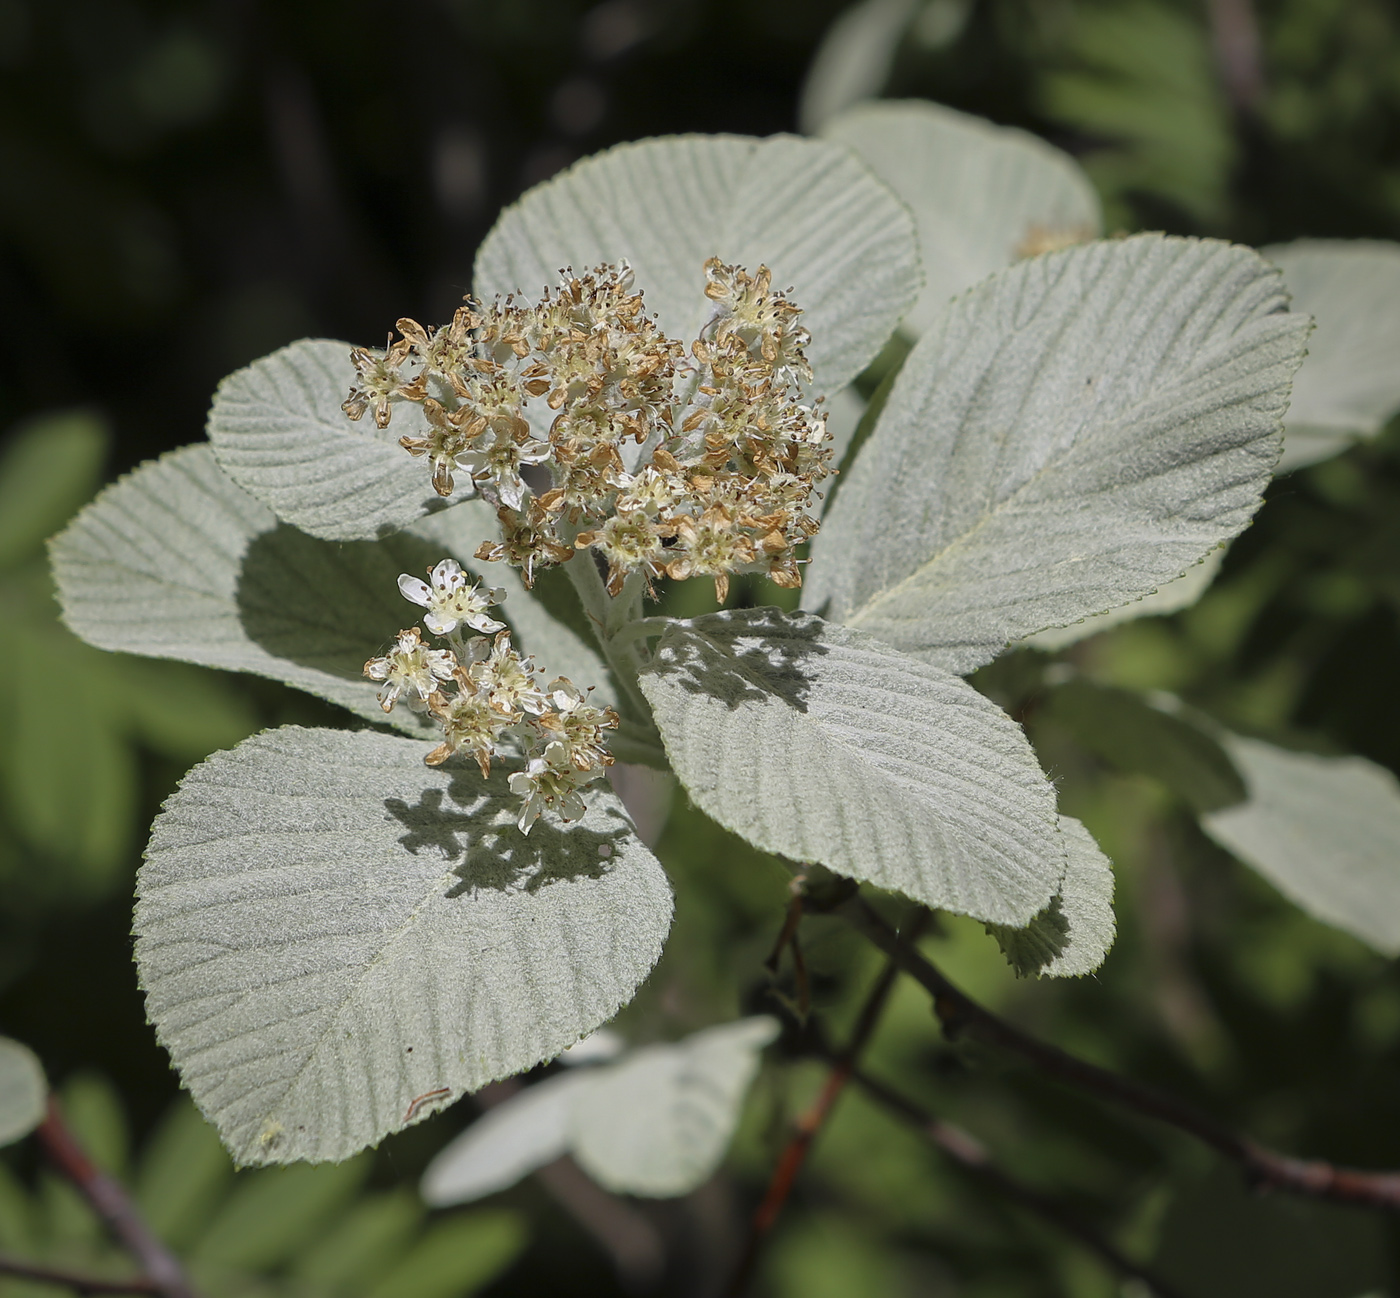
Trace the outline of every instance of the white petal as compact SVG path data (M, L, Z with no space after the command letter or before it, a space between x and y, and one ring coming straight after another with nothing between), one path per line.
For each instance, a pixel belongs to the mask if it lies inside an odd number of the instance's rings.
M452 592L462 588L466 583L466 578L459 564L451 558L440 561L431 572L433 586L440 591Z
M398 587L404 598L423 607L428 607L432 598L432 592L426 583L408 574L401 574L398 579Z
M484 613L468 614L464 620L467 625L482 633L492 633L504 629L505 624L491 618Z
M435 610L427 613L423 619L426 626L436 635L448 635L457 627L457 618L446 616Z

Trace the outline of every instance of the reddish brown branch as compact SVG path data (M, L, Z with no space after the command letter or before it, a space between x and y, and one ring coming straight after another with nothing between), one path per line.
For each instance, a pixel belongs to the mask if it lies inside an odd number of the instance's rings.
M57 1100L50 1096L45 1119L35 1132L47 1158L75 1187L117 1240L137 1260L150 1286L145 1291L164 1298L197 1298L177 1259L147 1226L124 1187L94 1164L64 1122Z
M837 911L931 993L935 1011L948 1037L968 1033L1018 1055L1050 1075L1139 1114L1159 1120L1191 1136L1239 1165L1255 1189L1283 1191L1341 1202L1400 1211L1400 1173L1341 1169L1323 1161L1294 1159L1278 1153L1239 1135L1182 1101L1070 1055L1019 1030L968 998L911 944L879 917L859 896L839 906Z
M1018 1205L1078 1241L1117 1274L1140 1281L1158 1298L1179 1298L1176 1291L1145 1268L1132 1261L1095 1230L1049 1196L1017 1180L993 1164L986 1151L976 1139L957 1126L938 1119L904 1096L857 1069L852 1071L852 1080L883 1106L912 1125L951 1160L1002 1197Z
M124 1281L92 1276L0 1255L0 1274L73 1290L82 1295L125 1294L159 1295L159 1291L152 1282L143 1276Z

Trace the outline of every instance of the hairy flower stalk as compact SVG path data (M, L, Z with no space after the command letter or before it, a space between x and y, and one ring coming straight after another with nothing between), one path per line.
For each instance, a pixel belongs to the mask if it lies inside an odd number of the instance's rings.
M428 648L416 627L401 631L389 652L364 664L364 675L382 683L378 701L387 713L402 697L412 709L428 714L442 729L443 741L424 758L428 765L439 765L460 750L476 760L484 776L489 775L492 759L506 756L524 757L525 769L510 776L510 789L523 799L518 825L525 833L544 810L554 811L567 821L580 818L585 810L579 789L596 779L613 759L605 748L604 732L619 725L613 710L595 706L564 676L541 688L532 658L518 654L503 623L489 617L485 610L504 601L504 592L471 584L457 562L445 558L430 571L428 584L406 573L397 582L403 596L427 610L423 619L429 630L447 641L448 649ZM464 639L463 626L483 633Z
M429 425L425 434L400 438L408 453L426 459L436 491L447 497L465 477L499 513L501 541L482 545L477 558L506 561L521 569L528 587L541 569L570 560L579 549L594 549L606 563L608 591L617 596L629 574L640 574L649 590L657 577L710 576L722 601L733 573L762 572L783 587L801 585L795 550L818 530L811 508L816 485L831 473L829 436L819 403L803 404L801 385L812 380L799 308L773 287L767 267L753 274L713 258L703 267L713 315L687 350L647 316L627 265L603 265L581 276L566 269L562 284L533 305L510 298L487 305L468 299L448 325L432 331L407 318L384 354L358 348L352 355L359 377L343 407L353 420L372 409L378 426L387 428L396 402L419 405ZM546 465L551 485L536 494L525 470Z

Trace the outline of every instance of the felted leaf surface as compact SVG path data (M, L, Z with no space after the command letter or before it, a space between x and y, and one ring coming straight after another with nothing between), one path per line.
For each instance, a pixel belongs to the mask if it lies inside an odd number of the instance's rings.
M401 572L421 573L442 558L466 548L449 543L455 529L470 546L477 534L476 501L423 521L424 533L402 532L377 542L333 543L315 539L283 523L221 472L207 446L190 446L143 466L100 494L51 545L54 572L65 619L77 634L98 647L255 673L283 681L370 718L421 735L429 731L405 706L384 715L362 668L402 628L416 624L420 610L400 597L396 579ZM608 693L602 661L525 594L513 573L493 564L490 582L514 587L507 616L518 630L520 647L537 654L543 670L569 674L581 686L597 683Z
M1036 915L1029 925L1019 929L993 925L989 927L1017 974L1055 977L1078 976L1092 972L1101 965L1115 938L1116 924L1112 904L1114 881L1111 865L1081 821L1061 815L1060 825L1067 850L1068 865L1062 885L1048 908Z
M10 1037L0 1037L0 1146L11 1144L25 1136L43 1121L49 1088L42 1067L31 1049Z
M470 1090L548 1059L613 1015L652 968L670 923L671 897L662 869L634 835L615 795L596 788L586 818L570 827L539 821L527 838L512 823L519 801L466 767L424 768L424 743L377 733L284 728L254 737L191 771L158 818L138 884L136 956L149 1015L189 1090L239 1163L340 1160Z
M721 824L760 848L904 893L928 905L1003 924L1024 925L1051 899L1065 871L1065 851L1056 821L1055 796L1021 730L1005 713L955 676L908 657L867 635L811 617L763 609L719 613L668 627L641 681L675 771L696 804Z
M682 1196L705 1182L718 1167L731 1140L762 1049L779 1035L779 1023L762 1015L698 1032L673 1045L651 1046L632 1052L619 1064L584 1075L585 1086L570 1107L571 1148L580 1166L601 1185L616 1192L655 1197Z
M520 291L532 300L557 281L560 267L589 268L601 262L630 261L649 313L656 313L665 333L688 344L710 317L712 305L704 295L704 262L714 255L755 272L765 263L778 287L789 287L813 339L807 350L818 392L833 393L868 365L917 296L920 280L914 224L905 208L849 151L839 145L781 135L762 140L747 137L687 135L623 144L583 161L534 189L503 213L477 253L474 291L483 298Z
M1279 274L1252 251L1218 242L1148 235L1072 249L1013 266L961 296L909 355L873 433L845 477L815 543L803 604L960 674L991 660L1010 641L1139 599L1180 574L1246 525L1273 470L1291 375L1303 354L1309 318L1287 313Z
M401 435L419 436L427 425L420 409L411 403L396 403L391 427L378 431L370 414L355 423L340 409L356 377L349 343L307 338L291 344L224 379L216 391L207 424L208 437L221 467L237 484L269 508L279 520L325 540L371 540L394 531L446 503L433 491L428 471L397 444Z
M419 1192L430 1206L443 1207L472 1201L509 1187L525 1176L569 1152L569 1115L582 1087L589 1083L588 1072L569 1072L556 1075L528 1087L489 1110L437 1154L425 1170Z
M916 219L925 284L917 302L902 322L904 330L917 337L937 322L952 297L1021 258L1095 238L1101 233L1100 202L1086 175L1071 157L1030 133L1006 127L926 101L888 102L860 104L825 124L824 137L851 146L874 173L908 204Z
M1307 358L1297 376L1287 419L1281 473L1340 453L1356 438L1375 436L1400 406L1400 244L1380 241L1304 240L1263 249L1262 254L1281 268L1295 310L1313 313L1318 325L1309 341Z
M1356 936L1387 956L1400 955L1400 787L1390 772L1360 757L1329 757L1290 751L1256 740L1226 734L1221 741L1243 777L1250 796L1244 803L1203 815L1201 823L1211 837L1265 877L1308 914Z

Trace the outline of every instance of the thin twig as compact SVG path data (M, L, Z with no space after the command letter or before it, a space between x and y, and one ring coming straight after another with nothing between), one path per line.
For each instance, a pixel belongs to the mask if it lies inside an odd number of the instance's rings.
M1150 1271L1129 1259L1105 1238L1054 1199L1012 1177L992 1163L987 1152L975 1138L955 1125L935 1118L918 1105L857 1068L851 1072L852 1080L877 1101L918 1129L939 1150L991 1189L1072 1237L1119 1275L1141 1281L1159 1298L1179 1298L1177 1292Z
M160 1292L150 1280L144 1277L138 1277L127 1280L116 1280L92 1276L0 1255L0 1274L69 1289L85 1295L126 1294L159 1295Z
M836 910L932 994L935 1012L949 1038L965 1032L1019 1055L1054 1077L1135 1112L1156 1119L1191 1136L1240 1166L1251 1185L1260 1191L1277 1190L1339 1202L1400 1211L1400 1173L1365 1171L1338 1167L1323 1161L1298 1159L1282 1155L1236 1133L1182 1101L1070 1055L1015 1028L967 997L912 945L893 930L861 897L844 903Z
M791 898L782 929L764 966L775 979L779 969L783 950L791 950L795 989L797 996L796 1002L791 1002L774 988L772 993L794 1012L800 1023L805 1024L810 1012L810 983L798 932L804 913L804 890L806 875L800 872L790 883Z
M72 1183L117 1240L137 1261L150 1284L149 1291L165 1298L197 1298L179 1262L146 1224L124 1187L94 1164L64 1121L57 1100L50 1095L46 1116L35 1133L49 1161Z
M746 1244L727 1291L729 1298L738 1298L746 1289L763 1246L791 1193L795 1180L816 1137L824 1125L851 1075L858 1058L874 1031L899 971L898 962L889 960L866 999L846 1048L837 1059L816 1098L794 1123L794 1131L778 1160L763 1199L752 1220Z

